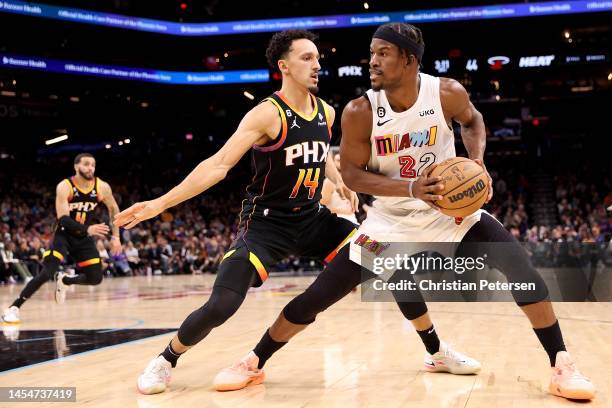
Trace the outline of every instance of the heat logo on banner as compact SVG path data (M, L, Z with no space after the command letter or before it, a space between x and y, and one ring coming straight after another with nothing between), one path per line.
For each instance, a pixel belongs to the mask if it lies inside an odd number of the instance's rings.
M391 134L374 137L377 154L377 156L386 156L403 150L412 147L434 146L436 142L437 130L437 126L433 126L428 129L417 131L409 132L403 135L395 134Z

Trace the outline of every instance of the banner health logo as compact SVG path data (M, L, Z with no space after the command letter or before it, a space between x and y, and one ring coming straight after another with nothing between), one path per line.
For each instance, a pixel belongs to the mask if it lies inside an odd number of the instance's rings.
M409 132L403 135L395 134L391 134L374 137L377 151L377 156L386 156L411 147L433 146L436 142L437 130L437 126L433 126L428 129L424 129L420 131Z
M476 195L484 190L486 186L484 181L481 179L477 181L477 182L466 189L453 195L449 196L449 200L452 204L467 197L472 198Z

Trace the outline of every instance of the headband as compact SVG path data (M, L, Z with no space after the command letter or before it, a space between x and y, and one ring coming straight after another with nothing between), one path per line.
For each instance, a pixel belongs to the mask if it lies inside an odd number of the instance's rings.
M417 44L415 41L400 34L390 27L388 26L380 26L376 31L372 37L384 40L395 45L401 49L407 49L416 56L419 61L421 62L424 51L424 44Z

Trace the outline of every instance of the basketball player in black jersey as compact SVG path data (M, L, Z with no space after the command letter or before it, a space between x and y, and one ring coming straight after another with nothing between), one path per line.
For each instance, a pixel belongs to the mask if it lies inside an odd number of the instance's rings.
M268 61L282 72L283 80L281 90L267 98L246 114L236 131L216 154L200 163L179 185L155 200L135 204L117 216L114 223L128 228L202 192L224 179L227 173L247 151L252 150L254 178L247 190L240 215L238 236L225 255L220 265L210 298L203 307L191 313L181 325L177 334L163 352L149 363L138 380L138 389L145 394L159 393L166 389L170 378L170 369L176 365L178 357L206 337L212 329L222 324L238 310L250 286L260 286L267 277L269 268L290 254L314 257L329 263L355 230L354 224L333 214L319 204L324 176L334 182L341 196L349 198L355 210L356 195L345 187L328 152L332 126L335 114L334 109L312 94L318 91L319 54L311 32L300 30L289 30L273 35L267 50ZM221 381L215 380L215 389L236 389L260 383L264 380L263 370L258 369L257 356L251 351L253 367L224 371ZM343 297L345 281L353 281L340 276L326 274L329 287L315 295L318 309L319 303L331 304ZM305 328L310 323L285 317L284 310L272 329L292 334ZM265 353L285 343L281 337L274 340L272 331L264 336L269 345ZM421 310L426 307L422 304L417 308ZM263 352L259 357L265 362Z
M55 299L59 303L64 303L66 287L74 284L89 285L96 285L100 283L103 275L99 255L93 237L105 237L109 232L109 227L105 224L93 224L91 214L100 202L104 203L108 209L111 223L115 215L120 212L109 184L94 176L96 164L94 157L88 153L80 153L74 160L75 175L60 182L56 188L56 212L58 221L52 242L43 255L43 270L27 284L18 297L3 315L3 321L10 323L20 323L19 308L46 282L55 276L56 283ZM56 274L60 264L68 254L73 258L80 272L77 276L68 276L61 272ZM112 226L111 253L115 255L121 253L121 247L118 226Z

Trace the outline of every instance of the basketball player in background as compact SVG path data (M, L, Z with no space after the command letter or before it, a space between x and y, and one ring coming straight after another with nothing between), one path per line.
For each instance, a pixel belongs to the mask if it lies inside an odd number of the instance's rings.
M456 219L440 213L433 202L443 199L438 193L443 190L439 177L429 182L425 195L422 190L423 180L431 179L429 174L436 164L448 158L455 157L454 136L451 125L453 120L460 124L462 139L469 156L486 171L483 161L486 142L485 128L482 116L473 106L465 89L455 80L431 76L418 72L424 50L422 32L410 24L391 23L378 27L371 42L370 76L372 88L366 95L351 101L344 110L342 117L341 165L344 181L355 191L376 196L376 201L350 244L350 259L357 261L368 254L363 245L372 242L460 242L456 255L479 256L468 243L505 242L504 251L488 252L487 263L505 274L509 282L532 282L536 284L536 295L530 295L527 301L521 293L512 292L516 302L528 317L539 340L546 351L553 369L549 390L552 394L573 399L593 399L595 391L594 385L580 373L566 350L560 328L548 297L547 288L520 245L502 225L485 211L481 210L463 219ZM350 286L359 284L359 265L349 260L349 249L345 246L305 292L291 301L271 328L276 328L276 336L286 338L285 343L273 343L266 332L255 350L256 354L268 358L304 327L294 323L301 321L306 324L314 321L316 315L331 305L320 300L316 292L324 290L329 275L341 276L346 280L343 295L338 293L326 299L339 299L350 291ZM437 342L441 349L428 350L424 365L428 371L448 371L448 351L443 343ZM420 334L435 330L425 310L423 314L411 321ZM241 364L254 375L260 367L253 367L248 359L243 359ZM389 135L400 135L396 143L389 139ZM491 179L487 172L489 180L489 201L492 196ZM246 376L242 374L234 380L238 383ZM217 377L229 375L222 371Z
M98 285L102 281L103 273L94 237L104 238L110 230L106 224L92 224L92 213L101 201L107 207L112 228L111 251L114 255L121 253L121 246L118 226L112 224L114 216L120 212L108 183L95 176L96 161L90 153L80 153L74 160L75 175L60 182L56 188L56 214L58 220L53 238L48 250L43 253L43 270L27 284L20 295L4 313L2 319L8 323L20 323L19 308L48 280L55 277L56 285L55 298L57 303L64 303L67 287L74 284L85 285ZM76 276L69 276L61 272L56 273L61 263L69 253L81 272Z
M218 152L198 165L181 183L164 195L151 201L137 203L115 217L116 224L128 228L159 214L164 210L205 191L225 178L228 171L251 149L255 174L246 195L240 216L238 236L221 261L210 298L203 306L190 314L181 325L177 334L159 356L151 360L137 381L140 393L153 394L165 391L170 380L170 369L176 366L179 357L232 316L241 305L249 288L262 285L268 276L268 269L291 254L310 257L329 262L355 231L355 224L333 214L320 204L323 179L327 175L344 197L350 201L354 212L357 202L356 195L345 187L328 152L335 111L321 99L313 96L318 90L319 54L312 33L302 30L289 30L273 35L266 53L269 63L281 71L283 79L281 90L268 97L245 115L235 132ZM217 389L238 389L264 381L264 372L256 366L265 363L266 355L287 341L282 337L275 338L275 329L284 332L287 326L290 332L307 327L298 320L293 325L287 320L266 333L265 344L249 355L249 366L240 364L224 371L214 384ZM328 298L343 293L347 279L342 276L328 276L325 287L316 290L313 309L320 303L333 304L340 298ZM480 364L455 352L458 369L474 371L480 369ZM408 319L413 309L411 305L401 310ZM414 190L421 191L427 187L424 180ZM361 271L346 269L346 273L355 273L358 281ZM423 303L418 305L418 310L427 309ZM301 318L302 312L294 311Z

